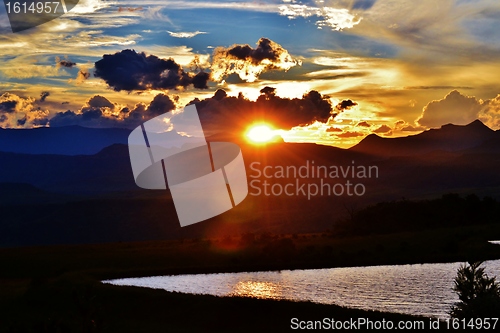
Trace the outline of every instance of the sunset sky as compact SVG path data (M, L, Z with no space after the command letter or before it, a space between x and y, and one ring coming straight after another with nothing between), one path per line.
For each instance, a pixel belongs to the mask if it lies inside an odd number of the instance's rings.
M449 123L466 124L478 118L495 130L500 128L500 2L493 0L386 0L262 1L115 1L81 0L79 4L64 16L24 32L12 33L4 6L0 14L0 127L61 126L75 124L91 127L132 126L165 111L179 109L194 99L204 100L209 120L224 128L244 128L237 122L251 123L258 114L281 133L286 141L304 141L349 147L371 133L389 137L410 135ZM258 103L254 102L264 87L276 88L267 91ZM218 89L226 90L227 95L213 96ZM243 111L230 112L242 104Z

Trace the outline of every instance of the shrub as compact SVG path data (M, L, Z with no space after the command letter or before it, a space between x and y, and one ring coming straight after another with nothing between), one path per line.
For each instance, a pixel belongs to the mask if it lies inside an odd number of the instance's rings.
M495 277L490 278L484 271L484 267L480 267L482 263L480 260L466 265L461 265L457 273L454 283L454 290L458 295L460 301L456 303L452 306L450 314L452 318L486 318L497 317L500 312L500 286Z

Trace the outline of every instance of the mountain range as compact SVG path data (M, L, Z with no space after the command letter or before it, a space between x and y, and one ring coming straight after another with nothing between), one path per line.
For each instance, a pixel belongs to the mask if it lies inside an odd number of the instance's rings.
M87 128L79 126L68 126L64 127L42 127L31 129L0 129L0 152L12 152L24 154L48 154L71 155L92 155L113 144L127 144L128 138L131 130L119 128L108 128L104 129L94 128Z
M254 146L240 141L249 181L256 179L267 180L256 175L254 162L261 166L293 166L297 168L313 162L317 166L377 166L377 177L366 179L350 179L363 184L367 192L361 197L319 195L308 198L301 195L294 196L250 195L237 207L212 219L184 228L180 228L169 190L155 191L139 189L133 179L126 142L128 130L106 129L99 130L73 127L26 130L0 130L0 208L2 212L0 223L0 246L145 240L187 237L217 236L247 232L271 232L276 233L317 232L331 228L335 220L345 217L350 208L405 198L435 198L450 192L500 198L500 133L490 129L479 121L464 126L448 125L405 138L382 138L372 134L350 149L302 143L286 143L278 142L264 146ZM266 179L272 183L286 184L296 179ZM320 179L298 179L306 184L319 183ZM325 179L330 183L343 182L347 179ZM28 137L39 139L30 146ZM14 140L23 137L18 146ZM98 152L89 154L101 147Z
M87 128L79 126L68 126L66 127L43 127L31 129L0 129L0 152L9 152L34 155L52 154L73 156L78 155L93 155L114 144L126 144L131 130L122 128ZM459 125L447 124L438 129L431 129L416 135L394 138L381 137L376 134L371 134L348 150L370 155L386 157L391 156L407 156L423 154L435 151L441 151L456 152L474 148L479 150L479 146L493 148L500 139L500 131L491 130L478 119L467 125ZM208 138L208 141L219 141L224 140L243 142L235 137L218 135Z
M479 120L475 121L467 125L462 126L450 124L445 125L438 129L430 129L419 134L405 137L393 138L383 138L375 134L370 134L359 143L349 150L367 154L386 157L391 156L409 156L429 153L437 151L456 152L474 149L483 149L487 147L493 148L498 147L495 151L500 152L500 132L491 130Z

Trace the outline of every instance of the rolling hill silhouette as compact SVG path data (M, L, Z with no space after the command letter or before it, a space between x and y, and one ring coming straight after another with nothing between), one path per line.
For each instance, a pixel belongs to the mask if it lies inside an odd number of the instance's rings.
M73 156L49 154L28 154L0 152L0 183L23 183L33 185L40 189L51 192L70 194L85 194L89 195L104 192L133 190L137 188L131 175L131 168L129 160L127 146L122 144L114 144L93 155L79 155Z
M104 129L92 128L87 128L79 126L68 126L64 127L43 127L31 129L0 129L0 152L12 152L26 154L48 154L71 155L90 155L95 154L104 148L113 144L127 144L128 138L131 130L119 128L108 128Z

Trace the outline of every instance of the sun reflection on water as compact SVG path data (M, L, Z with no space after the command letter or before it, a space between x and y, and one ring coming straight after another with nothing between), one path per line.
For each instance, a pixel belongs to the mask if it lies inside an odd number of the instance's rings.
M269 282L245 281L240 281L234 286L234 290L229 295L233 296L254 297L255 298L277 299L282 298L281 285Z
M454 278L461 263L424 264L391 266L376 266L321 269L207 274L196 274L135 278L103 281L111 284L138 286L195 294L206 294L218 296L236 296L266 299L284 299L296 301L308 301L325 304L334 304L360 309L393 312L424 316L432 316L444 319L449 318L449 310L452 304L459 299L453 291ZM500 276L500 260L485 261L486 271L490 276Z

